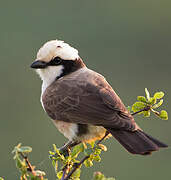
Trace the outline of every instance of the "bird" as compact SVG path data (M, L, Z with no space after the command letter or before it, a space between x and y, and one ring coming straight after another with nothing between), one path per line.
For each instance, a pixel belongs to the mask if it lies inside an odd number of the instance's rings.
M169 147L166 144L147 134L138 126L133 117L127 109L119 97L107 81L104 76L88 68L79 55L78 50L61 40L51 40L47 42L38 50L36 60L31 64L31 68L35 69L42 81L41 98L41 103L43 108L59 131L69 140L63 147L63 149L76 145L82 142L89 143L93 141L101 140L107 136L112 136L129 152L133 154L144 155L148 155L155 151L157 151L161 148Z

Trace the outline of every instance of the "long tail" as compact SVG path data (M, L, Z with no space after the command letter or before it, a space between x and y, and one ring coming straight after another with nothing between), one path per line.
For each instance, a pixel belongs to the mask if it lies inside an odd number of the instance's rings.
M134 131L135 132L128 131L118 130L107 128L106 128L119 142L120 144L124 146L125 149L131 153L135 154L146 155L150 154L154 151L158 151L160 147L161 148L165 148L168 147L167 145L152 137L144 132L140 130Z

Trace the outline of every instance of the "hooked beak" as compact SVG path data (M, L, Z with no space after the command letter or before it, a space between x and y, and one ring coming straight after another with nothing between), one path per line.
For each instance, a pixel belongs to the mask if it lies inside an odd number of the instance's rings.
M47 67L47 63L39 60L37 60L33 62L30 66L31 68L38 69L43 69Z

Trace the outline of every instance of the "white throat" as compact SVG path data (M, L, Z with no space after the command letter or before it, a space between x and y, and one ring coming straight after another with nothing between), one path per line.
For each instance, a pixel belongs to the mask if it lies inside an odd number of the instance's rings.
M43 81L42 86L42 94L43 94L47 87L58 77L62 74L64 68L63 65L58 65L60 66L50 66L44 69L37 69L36 71L40 76L40 77L42 80Z

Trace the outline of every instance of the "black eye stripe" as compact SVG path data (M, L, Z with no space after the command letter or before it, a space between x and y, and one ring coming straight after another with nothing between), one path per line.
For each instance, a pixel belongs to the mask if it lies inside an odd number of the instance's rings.
M62 59L58 57L56 57L53 59L48 63L46 64L49 66L54 66L59 65L62 61Z

